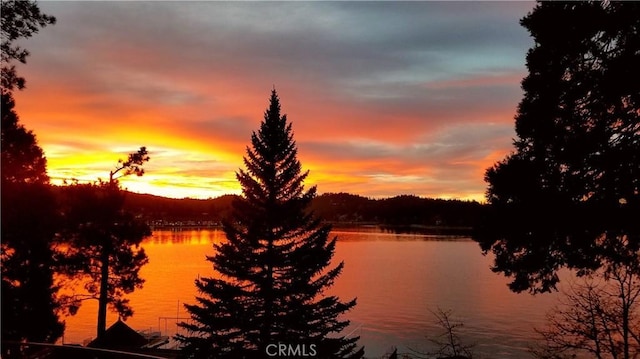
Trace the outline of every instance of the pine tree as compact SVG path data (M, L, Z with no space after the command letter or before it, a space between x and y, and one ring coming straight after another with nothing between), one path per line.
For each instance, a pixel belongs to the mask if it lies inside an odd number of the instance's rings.
M348 338L339 334L350 322L338 317L355 306L355 299L343 303L338 297L324 294L342 271L344 263L329 269L337 238L330 239L330 225L322 225L307 209L316 194L316 186L305 191L303 183L309 172L301 172L291 124L287 122L286 115L280 115L280 103L274 89L259 130L251 136L252 145L243 161L247 170L239 170L237 177L244 194L235 202L232 218L223 224L227 241L214 245L217 254L208 258L218 275L214 277L196 279L196 285L201 295L196 298L198 304L185 306L192 318L192 323L181 323L192 336L177 336L184 345L184 352L194 358L257 358L266 357L268 345L287 344L299 350L298 356L302 356L303 350L320 358L362 357L364 349L355 350L358 337Z
M144 174L143 164L149 160L146 147L141 147L139 151L129 154L127 160L120 160L116 169L110 172L109 182L82 184L75 183L61 188L61 204L64 226L58 236L66 250L62 252L64 273L72 277L85 279L85 288L89 294L77 294L72 297L71 305L77 308L83 299L98 299L97 336L99 340L106 331L106 318L108 305L124 320L134 314L126 295L143 286L144 279L139 276L139 270L149 261L144 251L140 246L141 242L151 234L150 227L145 223L123 208L126 194L121 188L116 174L123 176L134 174L140 176Z
M1 324L3 341L14 341L55 342L63 333L64 325L59 319L60 306L57 300L58 289L54 284L53 276L54 256L51 246L56 228L56 213L55 200L49 185L49 178L46 173L46 161L42 149L38 146L35 135L20 124L18 116L14 110L14 102L10 93L4 91L1 95L2 101L2 127L1 216L1 300L2 307ZM7 355L12 346L2 345L2 356Z
M58 301L58 289L53 279L54 253L51 246L56 227L56 216L55 199L50 189L46 166L46 159L34 133L23 126L15 109L15 102L12 91L24 88L25 79L17 75L14 61L25 63L29 52L14 43L18 40L30 37L42 27L55 23L55 18L41 13L35 1L4 1L0 2L1 27L0 62L1 168L0 172L1 228L0 248L1 272L1 338L3 342L0 352L0 356L5 357L27 355L25 347L17 348L8 342L54 342L63 334L64 324L59 317L61 307Z

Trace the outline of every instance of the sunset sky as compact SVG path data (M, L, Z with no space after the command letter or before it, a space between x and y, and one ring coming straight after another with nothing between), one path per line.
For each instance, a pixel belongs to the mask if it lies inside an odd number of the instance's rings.
M482 178L485 169L511 151L516 107L522 96L520 81L526 75L525 56L533 41L518 21L535 6L530 2L74 2L38 2L42 11L57 18L57 24L43 29L31 39L21 42L31 53L26 65L18 65L18 72L27 79L27 89L16 94L16 108L23 124L34 132L48 159L48 171L54 183L73 178L84 180L106 179L119 159L145 145L152 156L143 177L126 179L122 184L131 191L174 197L208 198L241 191L235 179L252 132L257 129L267 107L271 89L275 86L288 119L292 122L303 168L311 171L306 185L318 185L318 193L347 192L375 198L407 194L438 198L483 199L486 186Z

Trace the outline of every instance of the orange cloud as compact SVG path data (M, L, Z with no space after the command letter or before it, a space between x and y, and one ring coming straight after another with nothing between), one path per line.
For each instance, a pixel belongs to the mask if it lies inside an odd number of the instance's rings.
M131 190L175 197L212 197L241 190L235 179L252 132L258 129L273 85L282 99L282 109L292 123L303 168L311 170L307 183L318 186L320 192L347 192L375 197L412 194L434 197L484 198L483 170L508 152L513 135L513 118L520 95L519 82L525 71L522 64L530 39L516 21L531 5L477 4L473 14L484 14L476 26L455 27L455 19L441 30L423 17L434 13L450 14L449 5L430 3L404 4L421 11L395 11L395 5L374 6L362 3L363 9L392 21L396 27L365 23L357 6L342 9L342 4L312 4L299 9L295 3L280 4L300 11L285 16L265 2L260 11L272 11L280 20L269 24L250 22L263 14L242 4L196 3L181 4L178 13L171 2L148 8L138 3L93 3L81 6L71 2L42 3L43 11L59 17L56 25L38 34L26 45L32 52L28 65L19 68L27 79L28 89L15 95L21 121L35 133L48 158L48 170L54 181L72 178L87 180L106 178L118 159L144 145L152 155L144 177L122 179L123 185ZM318 21L319 12L325 20L342 14L351 21Z

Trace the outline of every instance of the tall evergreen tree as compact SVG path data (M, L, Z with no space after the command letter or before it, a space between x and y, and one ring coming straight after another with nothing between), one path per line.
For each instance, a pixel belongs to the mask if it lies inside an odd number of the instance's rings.
M1 109L1 168L0 172L1 182L1 244L1 332L3 344L0 355L7 358L17 356L25 348L15 348L9 341L55 342L63 333L64 325L59 318L60 306L57 299L58 289L54 283L53 274L54 255L51 244L55 231L55 200L50 190L44 153L38 144L34 133L23 126L15 109L15 103L12 92L15 88L22 89L25 82L24 78L17 76L13 61L25 63L29 52L14 44L15 40L29 37L41 27L55 23L55 18L41 13L34 1L0 1L1 26Z
M599 267L617 263L630 264L639 260L637 254L640 246L640 120L640 4L636 2L540 2L521 22L536 41L527 56L528 76L521 82L525 94L519 106L516 121L515 152L488 170L485 178L489 185L487 195L492 213L478 237L484 250L495 253L495 270L513 278L509 288L515 291L547 291L553 289L558 281L557 270L563 267L573 268L584 274Z
M192 336L177 336L184 345L184 352L194 358L266 358L269 345L288 344L308 354L313 352L320 358L362 357L364 349L355 350L358 337L349 338L339 333L350 323L339 316L351 309L356 304L355 300L344 302L337 297L324 294L342 271L344 262L330 269L337 237L330 239L330 225L322 225L307 209L316 192L316 186L305 191L303 183L309 171L302 173L291 125L280 111L280 101L274 89L258 133L254 132L244 162L247 170L239 170L237 177L244 194L234 205L233 216L223 224L227 241L214 245L217 254L208 258L217 273L215 277L198 279L195 284L202 295L196 298L198 304L185 306L194 322L181 324Z
M51 247L56 227L56 213L55 200L50 190L48 177L46 173L46 160L33 133L19 124L18 117L13 108L13 100L9 93L1 93L2 102L1 211L1 301L2 305L1 328L3 341L16 341L53 342L62 335L64 327L58 316L59 306L56 297L58 289L54 284L53 277L54 255ZM2 345L2 357L9 356L7 352L12 346Z

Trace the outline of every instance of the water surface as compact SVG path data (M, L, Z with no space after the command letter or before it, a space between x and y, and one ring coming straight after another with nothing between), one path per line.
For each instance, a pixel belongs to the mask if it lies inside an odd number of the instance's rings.
M442 331L435 323L433 312L439 309L453 311L453 319L462 321L464 325L461 331L465 343L475 344L474 353L481 358L521 358L529 356L527 351L535 335L533 327L543 327L546 311L556 303L556 294L536 295L510 293L506 285L507 280L490 271L491 257L482 255L479 246L468 238L383 232L375 228L359 229L337 229L332 233L339 238L333 262L345 261L344 271L330 291L344 300L357 299L357 306L345 316L352 322L345 333L360 336L360 344L365 346L366 357L379 357L397 347L399 352L409 352L413 349L424 352L434 349L427 338L439 335ZM212 243L225 240L223 232L217 230L190 230L186 231L157 231L143 244L150 261L141 271L141 276L146 279L145 287L129 295L135 314L126 323L135 329L151 331L172 335L179 330L175 323L188 316L182 304L193 303L196 292L194 281L197 277L214 275L210 262L205 260L205 256L214 254ZM97 302L86 302L75 317L66 318L67 328L64 339L65 343L82 343L95 334ZM109 315L108 324L118 319L115 315Z

